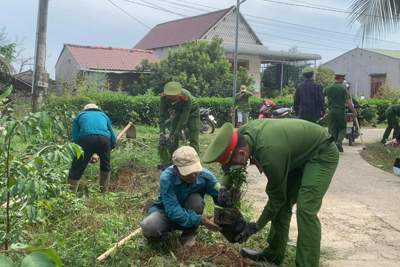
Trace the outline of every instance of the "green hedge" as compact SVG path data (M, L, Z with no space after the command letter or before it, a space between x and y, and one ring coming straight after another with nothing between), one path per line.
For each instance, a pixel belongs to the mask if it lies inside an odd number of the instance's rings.
M84 105L91 102L95 102L97 104L108 114L115 125L123 125L132 120L132 118L138 115L137 123L151 125L157 125L159 117L159 109L160 97L156 96L129 96L119 93L113 93L93 94L93 93L86 96L55 97L55 96L49 98L49 102L46 108L51 109L55 106L63 105L67 108L76 112L82 109ZM225 122L231 120L232 98L206 97L196 98L200 106L206 108L210 108L220 126ZM258 112L262 104L262 100L253 96L250 100L251 109L251 115L254 119L258 117ZM286 106L290 106L291 101L287 99L283 98L276 101L279 103Z
M86 103L95 102L108 114L115 125L123 125L132 120L136 120L139 124L158 125L160 96L130 96L120 93L107 92L109 93L91 93L84 96L55 97L55 96L49 98L48 108L50 109L55 106L63 105L69 109L78 112ZM213 114L216 118L219 125L231 120L232 98L205 97L197 98L200 107L211 108ZM368 109L364 110L362 114L368 122L376 121L381 122L385 120L385 111L389 105L393 104L395 101L376 99L366 99L361 101L361 104L365 104L370 105ZM251 97L250 102L251 110L250 115L253 119L258 117L258 112L262 104L261 98ZM278 97L273 100L279 105L289 107L293 105L293 100L291 96L285 97Z

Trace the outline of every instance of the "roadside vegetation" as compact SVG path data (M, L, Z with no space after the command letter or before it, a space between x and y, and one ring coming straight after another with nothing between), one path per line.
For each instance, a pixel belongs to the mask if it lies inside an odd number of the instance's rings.
M399 148L395 148L386 146L384 146L380 143L375 143L371 144L367 144L367 149L362 151L361 155L367 162L376 167L388 172L393 173L393 165L396 158L400 157L400 152Z

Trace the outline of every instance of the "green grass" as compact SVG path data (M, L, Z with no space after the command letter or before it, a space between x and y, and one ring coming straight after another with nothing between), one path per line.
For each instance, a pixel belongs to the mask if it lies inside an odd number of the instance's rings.
M400 149L398 148L388 147L384 146L380 143L374 143L372 144L367 144L367 149L362 151L361 155L366 161L372 165L388 172L392 173L393 164L396 158L400 156Z
M214 249L224 251L229 255L240 258L238 252L242 246L246 246L261 249L265 247L268 231L267 227L254 236L246 243L242 245L228 243L221 234L210 232L201 227L198 236L198 242L202 249L184 256L176 246L177 233L170 234L164 243L151 246L147 244L142 236L138 236L121 248L103 263L97 263L96 258L121 239L138 227L140 222L145 217L145 208L149 201L158 195L159 179L159 172L156 168L159 162L157 147L158 139L158 129L150 127L141 126L137 127L137 140L126 140L112 152L112 192L105 194L99 193L96 182L98 167L97 163L88 167L82 180L82 184L78 199L68 191L58 197L50 200L47 210L49 218L44 223L35 225L28 225L25 237L29 240L32 245L53 247L60 254L65 266L107 266L111 267L142 266L227 266L223 260L233 260L228 258L214 257L212 253ZM294 261L295 247L289 243L285 262L282 266L288 267L295 266ZM245 216L249 219L255 220L250 203L244 203L242 209ZM204 151L213 136L207 135L201 135L201 151ZM206 201L206 208L205 213L212 216L213 212L212 200L208 197ZM220 176L220 169L217 163L206 166Z

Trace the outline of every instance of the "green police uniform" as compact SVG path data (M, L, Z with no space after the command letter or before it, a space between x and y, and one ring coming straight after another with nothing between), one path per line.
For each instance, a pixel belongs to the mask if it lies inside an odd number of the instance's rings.
M319 267L321 228L317 215L320 209L323 197L327 190L338 163L338 151L327 131L318 125L302 120L293 119L267 120L257 120L250 122L238 130L239 134L244 135L250 148L251 158L268 179L266 190L269 199L262 213L257 222L257 228L261 229L271 220L271 228L268 239L269 246L263 251L263 255L270 261L280 265L283 261L286 248L293 205L297 203L297 215L298 233L296 260L296 266L309 267ZM227 146L226 138L232 136L233 126L226 123L208 148L203 157L203 162L212 162L217 160Z
M334 138L335 142L338 146L341 146L346 133L346 129L345 112L346 102L349 98L346 88L342 84L336 83L335 84L325 89L325 94L328 100L328 106L329 110L328 115L328 126L329 132L332 136Z
M400 135L399 129L398 118L400 115L400 105L391 105L386 109L385 114L387 121L388 125L383 135L382 139L382 143L385 143L389 137L390 134L393 128L394 131L393 134L393 138L399 138L399 133Z
M200 122L199 107L196 100L189 91L181 88L178 101L174 102L170 100L165 96L161 96L160 111L160 133L165 134L168 127L170 134L173 138L169 145L169 153L160 153L162 164L170 163L170 155L178 148L182 130L188 128L189 139L190 145L197 151L199 151L199 144Z

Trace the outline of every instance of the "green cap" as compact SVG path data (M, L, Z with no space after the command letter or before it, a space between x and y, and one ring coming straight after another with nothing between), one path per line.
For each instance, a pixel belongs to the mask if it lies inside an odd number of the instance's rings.
M176 95L180 95L182 91L182 87L180 83L178 82L171 81L171 82L166 83L164 87L164 94L167 95L175 96Z
M311 67L305 67L302 71L303 74L309 73L313 73L314 71L315 70Z
M215 138L207 148L204 155L203 154L202 161L205 163L209 163L217 161L219 157L223 154L230 144L232 139L232 136L234 132L234 128L232 124L227 122L220 129L217 134Z

